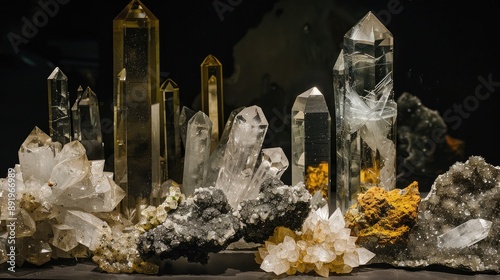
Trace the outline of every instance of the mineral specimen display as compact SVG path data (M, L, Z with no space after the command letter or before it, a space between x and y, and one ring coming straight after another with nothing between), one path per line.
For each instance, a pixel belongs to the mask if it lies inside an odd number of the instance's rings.
M77 122L79 127L79 133L76 133L77 138L73 140L79 140L85 148L88 160L99 160L104 159L104 146L102 139L101 122L99 105L99 101L95 92L88 86L83 92L77 103L78 109L78 118Z
M278 275L284 274L291 275L298 273L308 273L314 271L319 275L327 278L331 273L342 274L350 273L354 268L367 263L376 255L365 248L360 247L355 244L357 238L350 235L350 229L345 227L345 222L339 207L329 216L328 204L315 211L311 212L302 225L300 233L284 227L278 227L271 238L265 242L264 247L261 247L256 254L256 260L260 265L261 269L267 272L272 272Z
M156 149L155 143L160 143L163 136L163 119L158 115L152 115L152 105L158 103L161 107L155 112L159 113L164 111L159 82L159 21L153 13L138 0L132 0L113 20L113 54L114 106L119 115L115 115L115 143L123 143L115 151L115 163L114 167L115 181L126 191L127 196L123 204L124 211L128 208L134 208L139 209L143 206L149 204L152 189L159 187L162 183L158 173L152 170L158 170L160 162L155 161L164 153ZM160 133L152 133L154 119L159 122ZM120 148L123 152L117 152ZM165 146L159 145L160 149Z
M201 77L201 101L202 111L209 116L213 126L212 131L212 138L211 153L216 147L225 124L223 88L223 74L222 65L218 59L213 55L209 54L200 65Z
M313 194L318 191L321 192L326 200L331 201L330 209L334 209L334 199L329 195L331 182L329 174L331 141L330 136L331 123L330 114L323 94L315 87L312 88L297 96L292 109L292 128L291 132L292 154L292 184L296 184L300 182L304 182L308 190Z
M386 262L399 266L420 267L437 264L459 269L464 269L474 271L491 271L500 272L500 223L498 218L500 213L500 168L488 164L482 157L472 156L465 162L456 162L448 171L437 178L431 188L430 192L421 202L418 209L418 218L416 224L410 233L408 247L403 253L393 258L388 258Z
M182 161L183 154L179 119L181 111L180 105L179 86L172 79L168 78L162 84L160 88L163 96L164 109L165 109L161 117L163 117L164 129L164 141L163 143L165 152L164 157L165 165L164 170L166 170L166 176L162 177L162 180L171 179L177 182L182 182Z
M72 140L71 120L70 113L70 101L68 89L68 77L63 73L59 67L56 67L47 79L49 115L49 134L54 142L58 142L64 145Z
M337 125L336 133L346 132L340 138L345 142L342 146L337 146L340 150L339 155L345 163L337 166L338 183L337 188L337 205L344 212L356 199L356 194L374 186L384 187L387 191L395 188L396 178L396 124L397 106L394 100L392 73L393 63L393 37L391 33L377 18L372 12L368 12L358 23L345 34L343 50L343 62L344 69L342 69L342 59L337 59L337 67L334 71L334 75L344 75L345 83L343 89L340 83L341 76L333 78L336 82L334 86L337 104L334 106L344 106L334 111L342 116L335 118L341 121Z

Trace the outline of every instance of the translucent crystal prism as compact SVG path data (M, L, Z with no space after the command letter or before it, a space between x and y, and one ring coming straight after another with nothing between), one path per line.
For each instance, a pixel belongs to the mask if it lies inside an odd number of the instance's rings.
M225 125L224 130L219 140L219 142L215 150L211 153L207 163L207 175L204 184L205 187L214 186L217 180L223 162L224 154L229 137L230 132L233 124L234 119L239 112L245 108L241 107L236 109L235 109L230 113Z
M50 136L45 133L39 128L35 127L28 136L19 149L18 154L20 164L20 168L24 182L27 182L31 180L35 180L41 183L47 182L50 176L51 171L56 164L55 156L56 156L62 148L60 142L53 142Z
M245 108L235 116L224 154L223 163L216 183L216 187L222 189L225 193L231 206L236 209L237 205L244 199L243 194L245 194L252 177L255 166L267 131L268 125L267 119L259 106L254 105Z
M358 23L345 34L343 51L340 55L334 68L334 90L336 105L336 139L342 143L337 144L339 163L337 167L337 204L345 211L355 199L357 193L363 191L372 186L378 186L390 190L395 188L396 162L395 136L396 106L394 99L392 74L393 62L393 37L391 33L376 17L373 13L368 12Z
M76 230L72 227L67 225L55 224L52 226L53 238L51 238L50 243L54 246L66 252L75 248L79 244L76 237Z
M292 110L292 184L296 184L303 181L311 194L321 191L325 199L330 200L330 177L329 173L331 140L330 138L331 124L331 120L328 108L323 94L315 87L306 91L296 97ZM334 210L334 204L330 207Z
M202 111L207 114L212 122L212 143L211 147L212 151L216 148L219 140L220 134L225 124L224 115L223 83L223 74L222 65L218 59L210 53L200 65L201 75L201 93Z
M275 148L268 148L262 149L261 154L261 160L260 164L258 168L254 174L247 188L247 193L243 196L247 199L253 199L258 197L260 188L262 184L266 179L271 178L275 178L280 179L283 173L285 172L289 165L289 162L284 152L279 146Z
M53 141L59 142L63 145L71 141L72 139L70 108L70 100L68 90L68 78L57 66L47 79L48 87L49 124L49 134Z
M108 224L104 221L98 218L90 213L85 212L76 210L68 210L64 212L57 218L60 223L70 227L74 228L76 233L76 238L79 243L87 247L92 251L96 249L99 244L100 240L103 235L111 235L111 230Z
M161 152L153 149L152 118L151 108L153 104L160 103L160 111L164 111L159 81L159 20L140 0L132 0L113 20L113 56L114 100L115 112L120 112L119 116L115 115L115 141L125 151L118 154L119 158L115 149L115 171L116 180L127 193L127 197L124 201L124 207L130 209L140 209L142 205L149 204L152 188L161 184L152 174L152 170L161 164L153 159ZM163 134L163 119L159 118L160 130L159 136ZM127 75L121 75L124 68ZM126 117L122 114L126 111Z
M99 104L97 96L93 90L89 87L87 87L81 96L78 102L78 115L77 126L79 125L80 132L75 140L79 140L85 148L87 156L89 160L104 159L104 150L102 138L101 123Z
M464 248L472 245L482 240L487 237L492 226L492 222L490 221L479 218L475 219L472 219L438 236L437 237L437 241L438 247L443 248Z
M181 110L180 116L179 119L179 125L181 134L181 138L184 148L186 145L186 140L187 128L189 120L197 113L193 110L185 106L183 106Z
M187 131L186 148L184 160L184 174L182 182L182 189L186 197L192 195L195 189L202 187L207 173L207 169L206 167L208 159L210 155L212 123L208 116L203 111L199 111L189 120Z
M171 179L177 182L182 182L183 168L181 163L182 161L182 148L179 120L181 108L180 107L179 86L171 79L169 78L163 82L160 89L161 89L163 97L164 109L162 116L164 119L164 141L161 141L165 147L165 154L162 156L165 157L167 174L165 179Z
M71 108L72 119L72 123L73 139L75 140L79 140L80 138L81 131L80 126L78 104L81 98L83 91L83 89L81 85L80 85L77 90L77 95L76 99Z

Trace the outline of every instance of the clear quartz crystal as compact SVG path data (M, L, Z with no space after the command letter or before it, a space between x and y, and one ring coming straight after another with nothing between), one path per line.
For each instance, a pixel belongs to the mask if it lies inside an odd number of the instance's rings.
M183 167L182 166L182 150L181 135L179 121L181 110L180 106L179 87L172 79L168 78L162 83L161 88L164 106L164 111L162 114L164 126L164 134L162 143L165 147L164 149L165 153L163 155L165 162L166 175L164 179L171 179L177 182L182 182Z
M85 148L87 156L89 160L104 159L104 150L102 138L101 123L99 106L99 102L96 93L89 87L87 87L81 96L78 102L78 123L80 132L76 140L79 140Z
M80 126L79 115L78 106L78 102L80 101L83 91L83 89L81 85L80 85L77 90L77 95L76 99L71 108L72 118L72 122L73 140L79 140L80 138L81 131Z
M201 99L202 111L209 116L212 123L212 139L211 152L215 149L218 143L220 136L220 134L225 124L224 117L223 80L223 74L222 65L218 59L210 53L200 65L201 75Z
M234 119L239 112L245 108L241 107L236 109L235 109L230 113L225 125L224 130L219 140L219 142L215 150L211 153L207 163L207 175L204 184L205 187L215 186L216 181L218 177L220 169L222 165L224 156L225 149L229 138L229 134L231 130L233 123Z
M253 174L254 169L268 128L268 123L262 110L259 106L254 105L245 108L235 116L224 154L223 163L216 183L216 187L222 189L225 193L228 199L228 203L235 209L239 203L244 199L243 194L245 194Z
M187 197L193 194L195 189L202 187L207 173L207 169L206 167L208 159L210 155L212 122L204 112L198 111L191 119L188 124L187 133L187 142L185 155L183 184L182 185L183 192Z
M26 139L22 144L18 152L19 161L20 161L19 167L22 175L23 181L26 182L34 180L40 183L46 183L50 176L52 170L56 163L55 157L61 150L61 144L58 142L53 142L50 136L45 133L39 128L35 127Z
M345 34L343 52L343 68L341 57L337 61L338 66L334 70L334 90L336 105L337 122L336 127L337 139L343 142L337 145L338 155L343 162L337 166L337 204L345 211L355 201L357 193L364 191L370 187L377 186L390 190L395 188L396 158L395 140L396 136L396 123L397 106L394 100L392 73L393 65L393 37L391 33L376 17L373 13L368 12L354 27Z
M329 173L331 140L330 138L331 124L330 114L323 94L315 87L314 87L297 96L292 109L292 185L303 181L312 195L318 191L322 192L325 199L329 200L330 184L330 177ZM329 209L334 209L333 204Z
M132 0L125 7L113 20L113 77L122 76L123 69L126 69L126 79L114 79L114 94L115 112L120 112L115 120L115 143L119 143L124 150L118 154L115 148L115 175L122 188L127 192L127 196L123 203L128 212L134 209L138 211L149 203L152 189L162 183L156 181L159 176L153 176L153 167L155 171L160 163L155 161L161 151L153 148L153 136L161 137L162 133L153 135L152 128L152 104L160 103L160 112L163 106L159 82L159 20L140 0ZM163 128L163 120L159 119L161 131Z
M70 108L70 101L68 89L68 77L63 73L59 67L56 67L47 79L48 87L49 124L49 134L53 141L56 141L64 145L72 140Z
M492 226L492 222L483 219L477 218L479 219L472 219L438 236L437 237L437 241L438 247L443 248L464 248L472 245L482 240L487 237Z
M248 199L253 199L258 197L259 191L262 184L266 179L271 178L275 178L280 179L282 175L286 170L288 168L289 164L288 160L284 152L279 146L275 148L268 148L262 149L261 154L261 161L259 166L257 170L254 174L250 183L247 189L247 194L243 196Z
M186 146L186 138L188 122L196 112L196 111L193 110L185 106L183 106L180 113L179 120L179 125L181 137L181 140L184 147Z

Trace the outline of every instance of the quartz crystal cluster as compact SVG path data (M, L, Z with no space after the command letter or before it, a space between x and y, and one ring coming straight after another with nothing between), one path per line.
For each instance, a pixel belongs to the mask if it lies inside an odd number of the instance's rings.
M302 225L300 231L296 231L283 227L277 227L272 237L260 248L256 254L256 260L260 265L261 269L267 272L272 272L278 275L285 274L292 275L298 273L308 273L314 271L319 275L327 278L331 273L342 274L350 273L354 268L365 264L373 258L375 254L364 248L356 245L356 237L351 236L351 230L346 227L343 215L338 207L330 217L329 215L328 204L317 210L311 212Z
M432 185L430 193L421 201L418 211L418 219L409 236L408 248L401 254L385 261L398 266L418 267L439 264L454 268L476 271L491 271L500 272L500 222L498 218L500 214L500 168L488 164L482 157L472 156L465 162L458 162L451 166L447 172L439 176Z
M113 174L104 171L104 160L88 160L85 149L79 141L70 141L63 146L58 142L53 142L51 138L36 126L21 146L19 150L19 163L12 169L15 173L15 210L9 209L10 205L7 201L9 187L8 180L0 179L0 220L5 221L15 219L15 231L17 255L16 264L21 267L24 262L41 265L54 258L88 257L90 252L98 247L100 238L111 234L111 227L107 222L98 217L98 213L110 213L124 197L125 193L112 179Z

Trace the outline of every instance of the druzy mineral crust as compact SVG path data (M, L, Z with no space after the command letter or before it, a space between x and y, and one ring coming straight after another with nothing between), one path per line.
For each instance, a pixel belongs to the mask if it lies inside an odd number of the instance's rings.
M244 201L239 204L240 209L239 214L244 225L244 239L248 242L262 243L273 234L274 229L279 226L283 226L295 230L299 229L310 211L310 205L311 195L302 182L292 187L285 184L277 178L272 178L264 181L260 189L260 193L258 198Z
M224 249L231 243L241 238L241 222L233 212L231 206L227 203L227 198L222 190L212 187L207 188L199 188L194 191L193 196L188 198L180 203L177 208L168 212L167 219L160 225L142 234L138 240L138 251L146 258L155 255L162 259L169 259L174 260L185 256L189 262L208 263L209 253L219 252Z
M489 164L482 157L472 156L465 162L458 162L451 166L449 170L437 178L432 186L429 194L421 202L419 206L417 223L410 232L408 247L403 254L395 257L392 264L399 266L420 267L437 264L459 269L475 271L491 271L500 272L500 222L498 218L500 214L500 168ZM457 246L445 245L450 243L457 244Z

